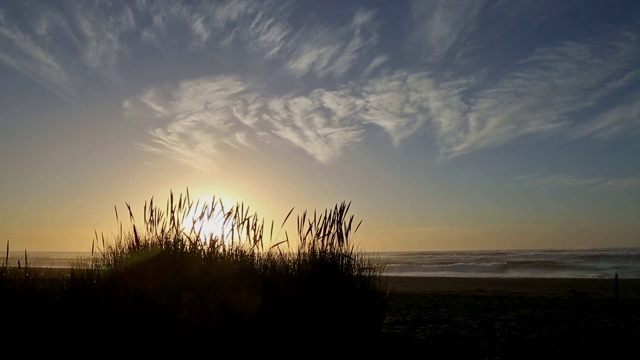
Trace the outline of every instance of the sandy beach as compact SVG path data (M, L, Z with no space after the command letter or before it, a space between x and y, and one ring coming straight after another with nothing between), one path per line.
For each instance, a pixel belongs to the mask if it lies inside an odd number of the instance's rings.
M384 327L385 336L395 348L410 353L417 352L429 358L506 359L546 359L550 358L609 359L635 358L636 344L640 337L640 279L618 279L618 298L616 300L614 279L527 279L387 277L391 291L390 306Z

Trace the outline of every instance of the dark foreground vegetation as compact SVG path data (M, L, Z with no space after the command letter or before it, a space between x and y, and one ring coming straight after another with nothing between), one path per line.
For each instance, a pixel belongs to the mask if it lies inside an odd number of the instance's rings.
M289 347L314 343L318 351L346 343L375 342L381 335L388 295L381 268L371 259L355 248L350 239L360 224L354 224L346 202L320 213L297 215L297 244L292 246L285 231L283 240L273 242L274 224L265 227L264 222L241 203L227 209L215 196L210 203L192 202L187 189L186 195L170 196L164 209L155 206L153 199L145 205L143 226L136 225L134 215L128 204L131 228L124 232L116 209L119 230L110 238L96 235L92 248L92 258L67 270L30 267L27 252L20 268L5 261L0 270L0 304L5 340L20 339L35 343L46 341L63 341L67 344L103 344L105 350L123 346L193 349L204 344L226 346L239 343L248 346L233 349L241 351L263 346ZM201 219L221 217L224 230L218 234L203 234ZM290 217L290 211L280 229Z

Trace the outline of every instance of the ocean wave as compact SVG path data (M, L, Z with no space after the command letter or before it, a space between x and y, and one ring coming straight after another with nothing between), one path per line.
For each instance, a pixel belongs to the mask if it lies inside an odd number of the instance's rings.
M562 278L610 278L617 274L622 277L629 278L640 278L640 249L634 248L622 249L586 249L572 250L568 249L536 250L474 251L427 252L394 253L390 256L379 256L385 267L385 274L389 275L408 276L507 277Z

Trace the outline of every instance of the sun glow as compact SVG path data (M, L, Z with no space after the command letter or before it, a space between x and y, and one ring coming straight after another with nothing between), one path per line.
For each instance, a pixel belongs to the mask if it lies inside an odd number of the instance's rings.
M198 240L204 247L214 247L223 246L229 248L249 246L253 249L265 250L276 244L284 244L281 248L288 244L288 237L284 228L284 222L279 229L275 220L267 220L250 204L239 201L235 201L233 197L227 196L214 195L209 191L196 191L187 192L188 202L186 216L182 218L183 230L191 240Z
M232 240L234 228L234 211L236 204L228 199L224 199L217 196L207 197L199 197L190 213L190 222L188 228L189 233L198 237L203 243L208 244L216 243L221 244L230 245Z

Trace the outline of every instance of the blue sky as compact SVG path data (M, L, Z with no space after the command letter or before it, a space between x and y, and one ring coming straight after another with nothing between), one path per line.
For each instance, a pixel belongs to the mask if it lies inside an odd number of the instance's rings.
M0 241L10 241L13 250L88 250L95 232L115 230L113 206L142 207L145 200L188 189L197 197L218 196L228 202L245 202L266 219L283 220L289 210L323 210L343 201L351 201L353 214L364 221L356 237L364 248L375 250L420 250L640 246L640 5L635 1L425 1L184 1L0 1L0 196Z

